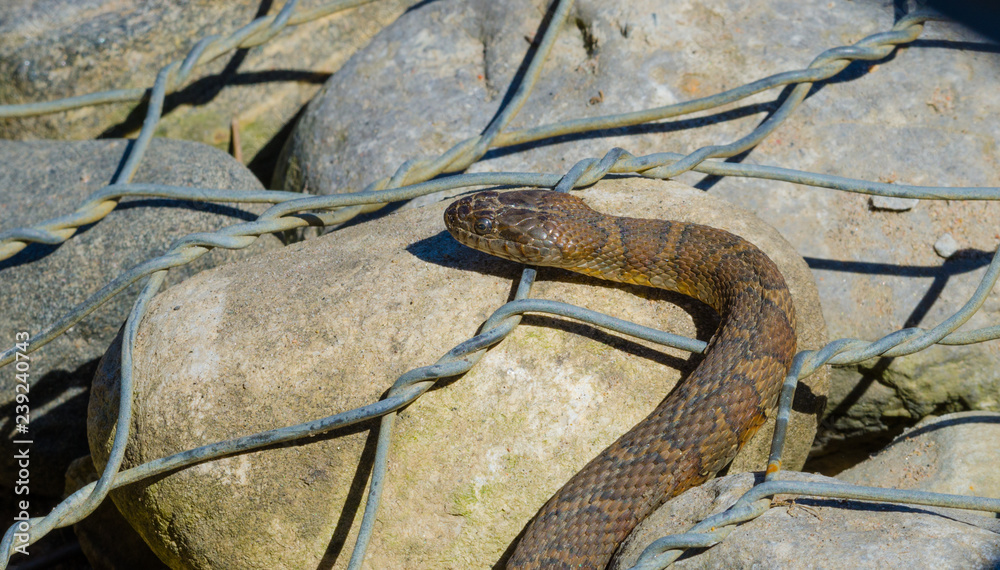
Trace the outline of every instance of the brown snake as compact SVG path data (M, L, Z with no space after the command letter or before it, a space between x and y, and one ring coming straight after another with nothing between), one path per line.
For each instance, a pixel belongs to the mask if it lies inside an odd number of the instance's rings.
M775 404L780 386L795 353L794 310L785 282L774 263L754 245L726 231L691 223L610 216L593 210L576 196L545 190L526 190L503 193L488 191L465 197L448 206L444 219L451 234L464 245L525 264L560 267L599 278L666 289L694 297L715 309L722 319L701 363L652 413L593 459L548 501L529 524L508 563L507 568L606 568L620 543L635 526L664 501L712 477L733 459L740 447L758 430Z

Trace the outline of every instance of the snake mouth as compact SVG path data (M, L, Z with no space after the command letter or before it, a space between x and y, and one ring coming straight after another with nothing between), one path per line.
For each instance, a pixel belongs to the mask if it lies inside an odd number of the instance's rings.
M538 264L535 260L529 259L518 245L503 239L485 237L461 228L448 226L449 233L460 243L470 248L512 261L528 264Z

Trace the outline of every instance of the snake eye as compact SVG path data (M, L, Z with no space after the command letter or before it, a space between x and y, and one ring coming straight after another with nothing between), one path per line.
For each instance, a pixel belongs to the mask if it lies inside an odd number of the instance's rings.
M474 226L474 229L477 234L483 235L489 233L492 229L492 220L485 218L477 221Z

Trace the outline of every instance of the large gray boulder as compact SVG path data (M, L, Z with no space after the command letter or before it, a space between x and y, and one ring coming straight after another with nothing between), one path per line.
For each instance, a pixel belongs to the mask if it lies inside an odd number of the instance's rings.
M495 115L550 3L544 0L440 0L418 6L381 32L331 79L301 117L280 165L275 187L330 193L355 191L394 172L407 159L436 156L457 142L480 133ZM693 0L577 1L531 95L508 130L665 105L710 95L775 73L804 68L820 52L890 28L895 20L892 3L844 2L831 9L827 0L706 3ZM992 89L1000 80L1000 54L984 40L949 23L929 22L922 39L881 61L855 63L830 81L820 83L787 122L741 160L876 181L945 186L997 186L995 150L1000 142L1000 103ZM908 209L871 204L868 197L763 180L711 177L689 172L678 179L747 208L778 229L806 259L815 273L831 338L875 339L905 326L934 326L957 310L974 289L996 244L1000 203L922 202ZM996 409L1000 380L1000 354L987 345L933 348L909 357L871 362L835 370L827 422L816 452L854 452L873 439L882 443L926 414L967 409ZM733 141L751 131L775 106L776 90L712 114L561 138L492 151L471 171L522 171L563 173L579 159L602 156L615 145L637 154L665 151L690 152L704 145ZM1000 298L995 293L968 326L988 326L1000 319ZM957 251L944 261L933 247L946 232L953 237Z
M174 60L181 60L200 38L213 34L230 34L264 13L276 13L284 3L210 1L194 4L180 0L18 0L6 3L0 21L0 104L37 102L113 89L151 87L159 69ZM166 113L157 130L159 136L203 142L224 149L230 144L230 123L235 118L240 122L245 160L273 160L285 137L279 134L332 73L336 72L348 57L407 8L414 0L384 0L288 29L262 46L229 54L194 71L191 83L167 99ZM0 139L86 139L101 136L127 136L140 128L145 107L132 102L83 108L69 112L19 119L0 119ZM300 2L297 12L308 10L325 2L314 0Z
M814 568L947 568L994 567L1000 558L1000 546L995 539L1000 523L992 512L826 499L819 497L778 497L776 506L758 518L741 525L718 545L675 564L681 568L809 567ZM966 412L928 418L896 439L879 454L839 474L836 479L806 473L782 472L778 477L783 480L837 483L995 498L1000 498L1000 478L995 467L1000 461L1000 413ZM705 517L728 508L748 490L755 479L746 473L714 480L667 503L630 535L618 566L626 569L649 543L664 535L684 532Z
M33 337L116 276L138 264L164 252L174 240L196 231L208 231L254 218L265 207L234 204L218 206L175 200L124 200L109 216L80 230L72 239L58 246L32 244L0 264L0 344L5 349L14 344L16 332L26 331ZM31 475L30 488L37 515L48 501L59 500L63 491L63 476L70 461L88 453L85 431L89 386L99 358L115 336L131 308L141 285L133 285L49 344L30 355L30 403ZM75 211L85 198L108 183L120 165L128 140L66 142L44 141L0 143L0 230L24 227ZM261 184L247 169L221 151L195 143L154 139L133 181L138 182L253 190L261 190ZM17 469L13 446L15 379L13 367L6 367L0 375L0 431L0 491L4 512L11 508ZM170 271L167 287L208 268L282 245L274 236L266 236L246 250L214 252L187 266Z
M1000 414L993 412L960 412L937 417L929 417L898 437L887 447L871 458L837 475L837 478L851 483L927 491L932 492L1000 498L1000 472L995 468L1000 461Z
M996 539L1000 521L953 509L778 495L779 503L759 517L738 526L719 544L676 562L673 567L688 569L813 568L819 569L864 568L993 568L1000 557L1000 544ZM630 535L616 569L629 568L648 544L665 535L681 533L709 515L721 512L733 504L761 478L759 474L742 473L713 480L670 501L653 514ZM780 475L786 480L837 484L836 479L813 474L790 472Z
M377 401L400 373L435 362L444 352L473 335L488 316L509 299L520 266L460 246L443 230L442 213L448 202L440 202L338 230L323 237L202 274L157 296L143 322L136 345L136 399L126 467L210 443L327 416ZM582 465L648 413L697 360L690 356L549 316L528 316L510 337L489 351L467 375L444 383L404 410L395 424L387 483L367 561L375 568L485 567L495 563L542 503ZM189 568L297 568L345 565L360 522L359 508L375 441L369 422L319 438L209 462L120 490L111 495L122 513L169 566ZM673 182L625 179L603 182L581 194L592 206L608 213L693 220L726 228L758 244L783 270L796 303L800 349L824 344L824 328L809 270L788 243L752 215L706 194ZM689 336L709 337L717 321L704 306L653 289L612 285L559 270L542 270L532 296L569 302ZM117 408L119 342L109 349L96 376L87 432L98 468L106 461ZM787 463L801 466L810 447L826 387L823 374L808 378L796 402ZM769 426L742 451L731 471L759 468L766 462Z

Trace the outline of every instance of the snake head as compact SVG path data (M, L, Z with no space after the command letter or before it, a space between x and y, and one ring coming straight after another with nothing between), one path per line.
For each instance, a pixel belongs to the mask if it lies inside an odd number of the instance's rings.
M564 193L545 190L522 190L502 193L486 191L461 198L447 208L444 215L445 223L450 233L457 241L475 249L514 261L534 265L561 266L574 257L580 241L573 237L573 228L596 213L578 198Z

